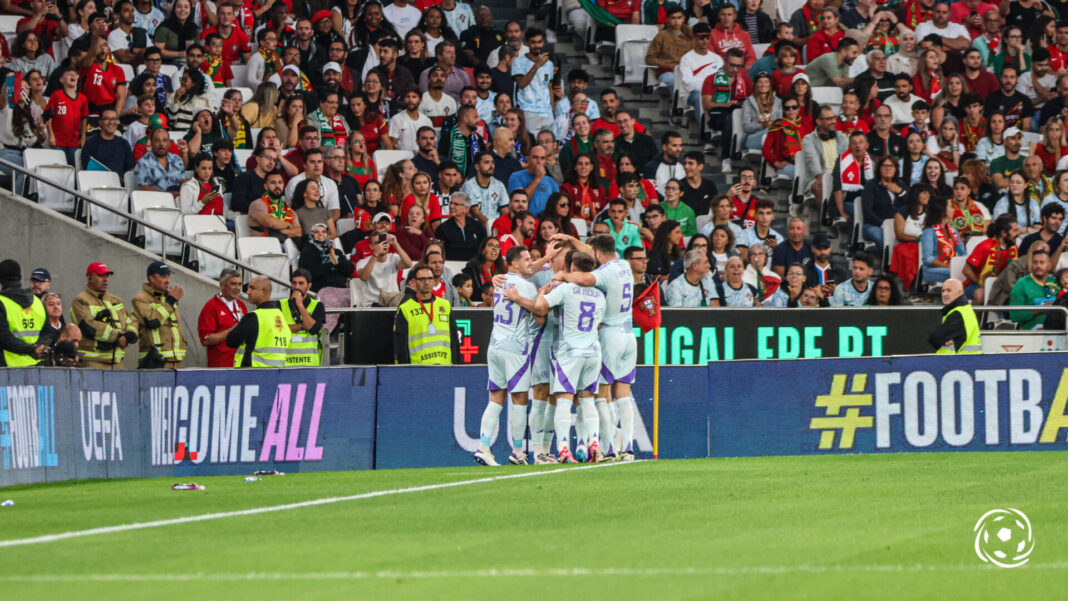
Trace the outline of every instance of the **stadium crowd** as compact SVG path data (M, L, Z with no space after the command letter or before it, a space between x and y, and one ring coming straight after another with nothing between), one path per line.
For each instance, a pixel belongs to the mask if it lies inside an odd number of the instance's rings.
M449 0L308 2L101 0L3 0L0 12L21 15L13 43L2 42L0 158L20 165L25 148L61 148L74 168L133 172L136 189L169 192L184 214L223 215L230 226L296 246L307 287L326 306L398 306L412 294L401 274L415 263L432 270L433 293L456 307L489 305L509 247L525 245L537 261L556 237L610 234L640 285L659 282L664 305L749 307L895 305L923 299L923 291L948 279L958 257L967 297L978 303L1051 304L1068 286L1064 211L1068 204L1068 12L1058 21L1062 2L960 0L953 4L931 0L833 2L809 0L783 22L771 2L714 0L680 5L667 0L564 1L562 12L579 35L592 26L601 40L609 22L656 24L662 28L648 47L646 62L718 136L703 151L684 151L688 131L652 131L611 87L591 96L591 75L549 52L547 31L512 21L498 30L490 8ZM787 217L761 187L764 167L734 166L733 133L780 178L800 180ZM732 183L723 191L710 180L709 154ZM883 265L884 222L895 233L892 255ZM1041 326L1029 313L1011 318L1025 327ZM850 262L830 251L837 237ZM777 218L786 220L785 232L771 228ZM861 238L851 233L863 215ZM732 131L739 111L743 132Z

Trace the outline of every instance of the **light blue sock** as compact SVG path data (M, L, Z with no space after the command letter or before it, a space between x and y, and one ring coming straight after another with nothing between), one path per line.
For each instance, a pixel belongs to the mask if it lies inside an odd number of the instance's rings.
M487 407L484 411L481 421L480 430L480 450L488 451L490 447L495 428L497 427L499 420L499 416L503 407L491 401L487 403Z

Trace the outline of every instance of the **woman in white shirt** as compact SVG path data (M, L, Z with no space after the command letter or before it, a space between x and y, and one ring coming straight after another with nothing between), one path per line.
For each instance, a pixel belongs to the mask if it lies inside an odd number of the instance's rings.
M194 177L186 181L181 185L179 193L179 208L184 215L197 215L213 200L221 195L220 187L211 181L213 172L213 158L209 155L203 154L196 158L193 171Z
M943 119L935 136L930 136L927 140L927 150L933 156L942 160L947 172L959 172L960 158L966 151L960 139L958 122L956 118L947 114Z

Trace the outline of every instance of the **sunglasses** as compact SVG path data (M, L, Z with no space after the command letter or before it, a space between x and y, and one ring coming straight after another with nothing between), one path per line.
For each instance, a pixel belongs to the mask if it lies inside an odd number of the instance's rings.
M797 110L799 107L799 105L786 105L785 107L784 105L784 110Z

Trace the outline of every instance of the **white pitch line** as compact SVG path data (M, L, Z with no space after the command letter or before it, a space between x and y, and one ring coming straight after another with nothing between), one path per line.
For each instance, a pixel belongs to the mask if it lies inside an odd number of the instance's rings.
M436 490L499 481L535 477L625 464L623 463L602 463L561 469L529 472L396 489L375 491L347 496L323 498L293 503L226 512L221 512L146 522L126 524L51 534L19 539L0 540L0 548L6 548L53 542L75 538L162 527L182 524L253 515L387 496Z
M96 582L188 582L265 581L323 581L466 579L545 577L608 577L631 576L641 577L712 576L754 576L804 574L964 572L988 571L997 573L997 568L977 562L966 564L933 565L915 564L836 565L828 566L811 565L781 566L731 566L676 568L547 568L425 571L368 571L289 573L267 572L232 573L142 574L53 574L0 576L0 582L40 584L45 583ZM1039 570L1067 570L1068 562L1028 564L1024 569Z

